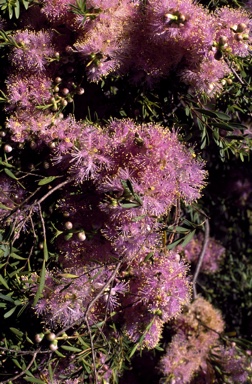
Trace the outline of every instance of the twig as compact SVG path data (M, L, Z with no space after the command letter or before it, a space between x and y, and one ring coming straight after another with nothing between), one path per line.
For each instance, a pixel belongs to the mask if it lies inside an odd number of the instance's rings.
M19 378L25 374L26 374L26 371L28 371L34 362L38 353L40 352L40 348L38 348L34 353L34 354L30 362L27 366L22 372L15 376L4 381L0 382L1 384L10 383L10 382L15 380Z
M56 337L57 337L76 325L78 325L83 319L86 324L88 331L90 339L91 351L94 370L93 372L94 380L94 384L98 384L98 379L97 375L95 351L92 335L92 334L89 322L88 316L91 309L96 302L102 295L106 289L111 283L115 278L118 271L123 261L121 260L120 260L117 265L115 269L108 280L104 285L97 295L94 297L88 305L83 318L76 320L75 322L61 330L61 331L57 333Z
M193 292L194 300L197 296L197 292L196 287L197 280L200 270L202 264L206 251L209 239L210 230L209 221L206 217L205 224L205 233L204 240L201 252L199 256L199 257L195 273L193 279Z
M249 85L243 81L236 71L232 66L227 57L224 56L224 60L232 72L235 76L240 82L242 85L246 85L244 84Z
M38 354L48 354L53 352L50 350L44 350L28 351L19 351L14 349L10 349L5 347L0 347L0 351L2 351L19 355L31 355L35 353L36 352Z
M114 271L111 275L107 282L104 285L97 295L96 295L88 305L86 310L84 314L84 317L77 320L70 325L67 326L57 333L56 337L57 337L64 333L71 328L72 328L77 325L84 319L85 322L90 310L95 303L102 295L106 289L108 287L115 277L123 261L121 260L120 260L117 265Z

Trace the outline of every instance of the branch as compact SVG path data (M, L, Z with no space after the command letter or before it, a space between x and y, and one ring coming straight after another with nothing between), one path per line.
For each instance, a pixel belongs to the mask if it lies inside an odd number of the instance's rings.
M22 371L22 372L15 376L6 380L1 382L1 384L10 383L10 382L15 380L19 378L25 374L26 374L26 373L30 368L34 362L38 353L40 352L40 348L38 348L34 353L34 354L30 362L27 366L25 370Z
M197 292L196 287L197 280L200 270L207 248L209 239L210 230L209 221L206 217L205 224L205 233L204 240L201 252L199 256L199 257L195 273L193 279L193 292L194 300L197 296Z

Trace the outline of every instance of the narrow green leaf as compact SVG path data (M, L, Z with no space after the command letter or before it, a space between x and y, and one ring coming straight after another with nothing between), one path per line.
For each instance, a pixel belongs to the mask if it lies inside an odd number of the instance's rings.
M17 307L13 307L13 308L4 314L4 317L5 319L8 318L15 312L16 308Z
M139 204L135 203L120 203L120 206L123 208L127 209L139 207Z
M11 332L12 332L19 337L22 337L23 336L23 332L13 327L11 327L9 328Z
M10 289L6 281L2 275L0 273L0 284L4 285L8 290Z
M24 377L24 379L28 382L40 384L45 384L45 381L38 379L34 377L26 377L28 376Z
M11 210L9 211L13 210L9 207L4 205L5 204L0 203L0 209L7 210Z
M61 348L67 351L76 352L82 352L82 349L80 349L75 347L69 346L63 346L65 345L61 346Z
M57 176L48 176L50 177L46 177L40 180L38 183L39 186L45 185L52 182L53 181L57 178L59 177Z
M4 168L4 171L6 174L7 175L11 178L15 180L17 180L17 178L13 173L13 172L6 168Z
M184 247L190 242L194 235L196 230L195 229L186 236L181 244L182 247Z
M62 353L57 350L54 352L54 353L60 357L63 358L67 357L66 356L62 354Z
M25 9L27 10L29 6L29 1L25 0L22 0L23 4Z
M20 256L15 253L12 253L11 252L10 257L18 260L25 260L27 259Z
M228 125L229 124L221 123L212 123L213 127L219 128L223 130L229 131L233 131L234 128L233 127Z
M177 240L166 246L168 247L165 247L169 250L172 250L174 248L183 241L183 238L181 238Z
M131 358L135 353L139 345L138 342L137 345L136 343L130 353L129 358Z
M49 258L48 250L47 245L46 239L44 239L43 246L43 253L45 262L47 262Z
M3 301L7 301L13 303L14 303L14 301L11 297L7 295L2 295L4 294L0 293L0 299L5 300Z
M231 117L228 115L222 112L215 112L217 111L214 112L216 116L222 120L231 120Z
M69 278L74 279L79 277L80 276L68 273L61 273L63 274L58 274L58 276L65 278Z
M23 370L23 369L18 360L14 358L12 358L13 363L21 370Z
M195 108L195 112L196 111L207 116L215 118L216 117L216 113L213 111L208 110L199 108Z
M46 271L45 264L45 260L44 260L42 265L40 277L40 281L39 286L34 299L33 305L34 307L37 303L42 294L44 288L45 282L45 275Z
M16 0L15 7L14 6L15 17L18 19L20 15L20 5L19 0Z

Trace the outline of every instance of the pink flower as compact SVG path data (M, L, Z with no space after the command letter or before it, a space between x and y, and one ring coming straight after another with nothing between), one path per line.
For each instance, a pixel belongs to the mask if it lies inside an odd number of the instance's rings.
M36 73L43 71L48 63L48 59L54 56L55 52L52 43L52 33L45 31L34 32L26 30L22 31L17 31L15 35L13 36L19 46L18 48L14 47L10 56L11 63L17 68L26 72L30 74L31 72Z

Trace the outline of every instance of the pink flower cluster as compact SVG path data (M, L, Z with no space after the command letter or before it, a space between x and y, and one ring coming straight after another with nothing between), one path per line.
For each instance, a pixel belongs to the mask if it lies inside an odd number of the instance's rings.
M102 293L92 310L91 323L101 320L106 312L120 307L120 316L124 331L135 342L145 333L143 346L154 348L160 339L163 324L176 316L190 299L190 286L187 274L187 267L176 253L162 249L162 217L181 199L189 203L197 199L204 184L205 172L202 168L203 163L197 160L179 141L176 133L155 124L137 125L130 120L112 122L102 129L93 126L77 124L79 131L78 136L69 141L68 146L62 146L59 138L54 140L51 146L52 158L55 168L67 174L74 179L74 184L64 191L57 203L58 229L62 234L57 237L56 243L63 272L56 275L48 272L44 297L37 303L36 310L50 327L69 325L83 318L87 305L102 289L108 280L116 262L121 262L122 266L116 277ZM67 274L75 275L73 278L66 278ZM135 321L136 312L141 320Z
M184 384L190 383L194 375L197 371L206 369L208 356L211 349L218 341L219 335L224 329L224 323L219 312L213 308L211 304L202 298L199 297L189 306L187 310L176 319L175 327L176 333L173 337L167 349L166 354L162 357L160 367L163 374L175 384L183 383Z
M207 247L202 263L201 267L201 271L207 273L214 273L218 271L220 267L221 261L223 260L225 252L225 248L214 239L213 238L209 238ZM196 264L201 253L203 245L204 238L202 233L200 233L192 239L182 250L181 248L181 253L184 254L186 259L192 264Z

